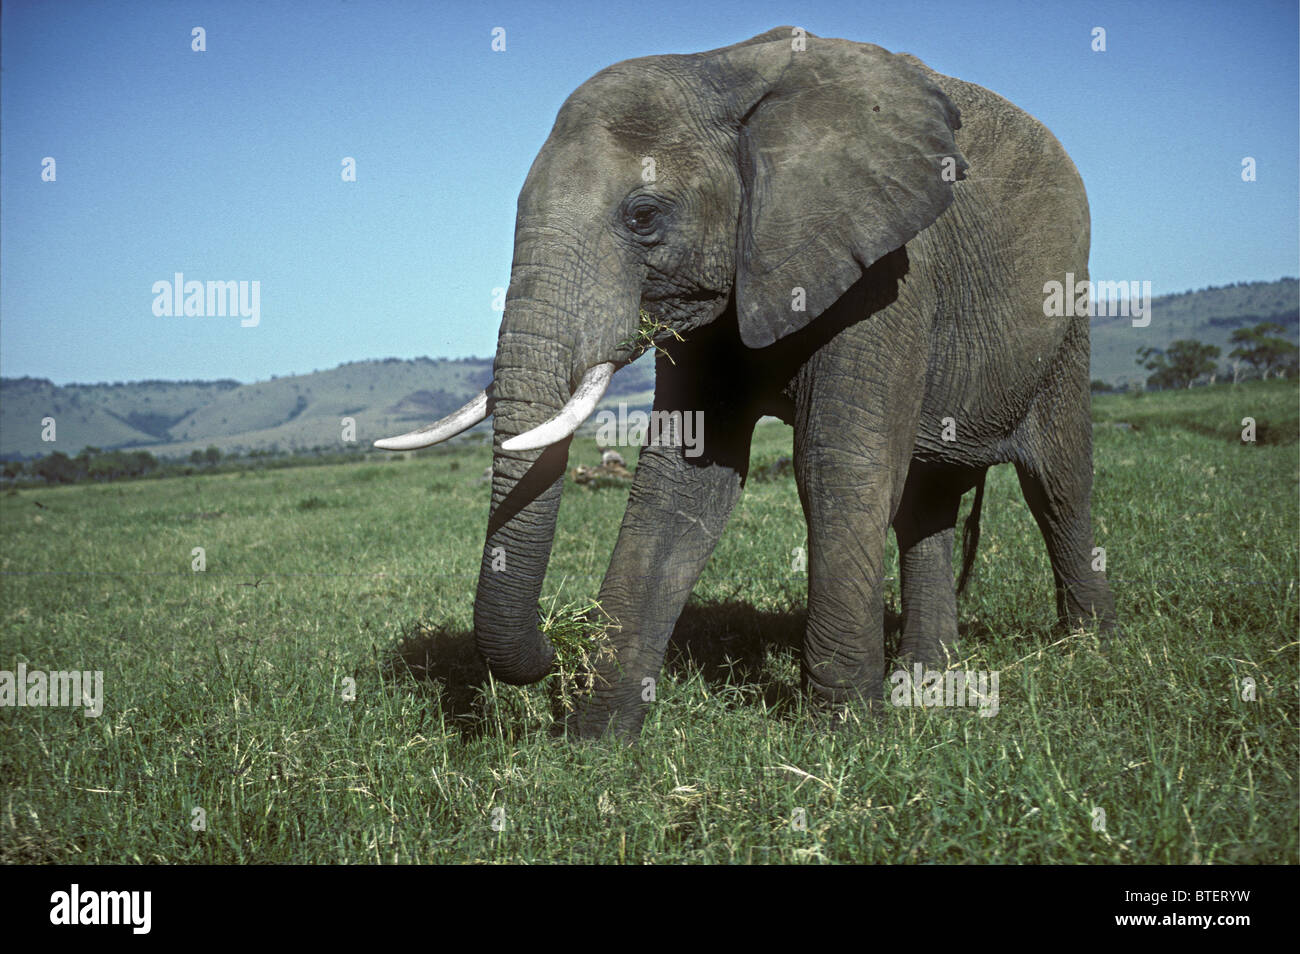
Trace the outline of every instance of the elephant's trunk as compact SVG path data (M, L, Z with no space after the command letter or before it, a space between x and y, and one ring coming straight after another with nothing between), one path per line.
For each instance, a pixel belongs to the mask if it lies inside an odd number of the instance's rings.
M568 440L544 450L505 455L499 445L514 432L503 432L500 422L507 408L498 402L495 432L496 453L493 471L492 504L474 608L474 624L478 649L495 677L510 684L533 683L548 674L554 650L539 630L537 607L553 540L568 448Z
M629 350L620 344L635 332L639 289L625 273L591 267L593 260L610 267L620 261L607 249L573 237L591 233L584 223L572 225L553 209L534 209L527 182L521 195L513 267L497 349L491 395L494 435L492 501L474 608L475 633L479 650L496 679L515 684L534 683L548 673L555 651L539 629L538 605L553 542L571 435L601 397L615 366Z
M555 432L556 421L591 412L593 384L608 384L608 372L575 367L571 335L561 315L547 309L525 285L509 296L496 356L492 394L494 445L492 500L474 610L477 647L496 679L515 684L533 683L547 674L554 654L552 646L539 630L538 603L552 547L572 427ZM542 448L528 434L549 423L553 440ZM584 384L574 386L580 375Z

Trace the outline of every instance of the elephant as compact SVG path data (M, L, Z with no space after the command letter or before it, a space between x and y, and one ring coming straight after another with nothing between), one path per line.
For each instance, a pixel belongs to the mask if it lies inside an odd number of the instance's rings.
M971 568L986 470L1010 462L1047 545L1061 621L1117 633L1115 605L1104 573L1094 569L1088 317L1047 317L1045 283L1087 279L1090 219L1082 180L1060 143L1040 122L989 90L935 72L911 55L782 26L738 44L695 54L652 56L615 63L580 86L563 104L519 194L511 274L489 388L448 418L376 445L398 451L441 442L493 416L492 496L473 614L476 645L494 678L514 685L539 681L552 669L554 650L539 628L538 602L552 546L570 439L599 402L614 371L653 347L657 351L654 414L696 414L705 428L698 448L667 439L643 445L625 513L598 600L612 621L613 659L597 668L591 693L564 726L571 737L639 737L671 633L745 485L753 427L766 414L793 425L795 479L807 526L808 609L801 672L813 708L838 713L879 705L885 682L883 563L891 525L899 547L902 624L898 658L942 666L958 635L953 552L960 500L976 490L963 542L962 586Z

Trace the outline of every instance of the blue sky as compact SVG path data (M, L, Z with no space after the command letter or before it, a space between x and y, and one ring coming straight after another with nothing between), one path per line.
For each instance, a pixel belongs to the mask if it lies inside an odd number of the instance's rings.
M1298 274L1298 6L1293 2L993 2L938 0L902 3L657 0L648 4L356 2L4 2L0 27L0 374L85 382L150 378L259 380L374 357L491 355L501 314L492 308L493 289L508 283L517 192L565 97L591 74L624 58L724 46L783 23L916 54L935 69L991 88L1044 121L1070 152L1088 188L1092 209L1094 278L1151 280L1154 294ZM152 284L181 271L190 279L258 280L261 288L261 323L245 329L237 318L155 317ZM1243 156L1257 159L1257 182L1240 180ZM357 160L357 182L340 180L345 155ZM206 53L190 50L195 25L206 29ZM1096 25L1107 30L1105 53L1089 48ZM41 162L56 159L57 181L41 181ZM491 50L494 27L506 29L506 51Z

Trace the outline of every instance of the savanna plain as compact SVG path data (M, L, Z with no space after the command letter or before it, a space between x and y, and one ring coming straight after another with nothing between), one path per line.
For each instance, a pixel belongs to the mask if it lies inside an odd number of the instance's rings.
M1297 862L1298 395L1295 381L1265 381L1181 391L1096 396L1094 521L1124 629L1116 640L1057 629L1046 550L1009 466L990 471L976 571L960 603L959 669L999 673L998 709L891 707L835 727L808 712L798 683L807 581L794 552L807 541L789 456L791 429L773 422L757 429L748 488L679 623L640 744L569 743L558 735L583 657L600 649L588 623L626 501L626 486L567 485L540 614L561 649L559 672L531 688L492 683L472 648L472 603L487 516L489 447L476 439L406 457L371 455L362 463L9 491L0 497L0 669L103 670L104 710L97 719L76 708L0 707L0 860L10 863L511 862L690 863L1293 863ZM889 558L889 646L897 642L897 552ZM589 437L574 440L569 466L599 459ZM1242 418L1256 420L1256 442L1242 442Z

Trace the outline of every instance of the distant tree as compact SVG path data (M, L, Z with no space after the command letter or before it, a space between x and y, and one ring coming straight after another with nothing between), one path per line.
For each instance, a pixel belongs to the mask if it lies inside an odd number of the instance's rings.
M98 457L90 463L88 470L88 477L97 480L110 480L123 475L121 458L120 454L115 452Z
M1147 377L1147 386L1159 389L1168 386L1169 368L1168 363L1161 349L1149 346L1137 348L1136 357L1136 363L1145 370L1155 372Z
M218 447L214 445L210 445L206 450L203 455L207 463L214 465L218 463L222 457L222 453Z
M24 472L24 465L22 461L6 461L3 466L3 477L11 479L21 476Z
M1218 346L1208 345L1192 339L1181 339L1171 343L1167 351L1151 347L1138 348L1137 363L1145 369L1153 372L1148 378L1148 385L1158 389L1191 387L1202 376L1214 374L1221 350Z
M1283 336L1286 331L1284 325L1270 321L1260 323L1249 328L1236 329L1231 336L1230 343L1237 346L1229 353L1229 358L1236 358L1250 365L1263 377L1268 377L1270 372L1277 371L1280 375L1285 374L1288 367L1296 363L1298 348Z
M1295 349L1293 345L1291 352L1283 358L1282 362L1275 368L1275 372L1278 377L1283 377L1292 378L1300 376L1300 350Z
M204 452L198 449L194 449L188 457L190 463L195 464L201 464L204 460Z
M1112 386L1106 381L1098 379L1094 379L1091 381L1090 390L1094 393L1105 393L1113 390Z
M1195 340L1185 339L1172 342L1166 354L1171 369L1178 383L1190 388L1201 376L1214 375L1221 350L1218 346L1205 344Z
M159 462L153 455L146 451L136 451L132 456L132 468L131 473L143 475L157 469Z
M42 458L35 462L32 469L35 474L41 477L48 483L70 483L75 481L79 473L77 463L61 452L56 451L50 455Z

